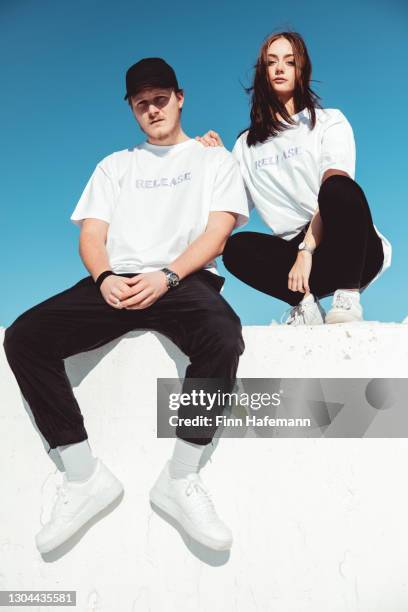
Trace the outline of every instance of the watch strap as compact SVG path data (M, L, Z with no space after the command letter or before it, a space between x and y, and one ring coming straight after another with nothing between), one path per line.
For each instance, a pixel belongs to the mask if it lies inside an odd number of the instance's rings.
M305 251L310 252L308 253L313 254L315 250L315 249L308 246L307 245L304 240L299 244L298 249L300 252Z
M165 273L167 285L168 289L178 285L180 281L179 276L172 270L168 268L162 268L161 271ZM174 285L171 281L172 277L177 279L177 281Z
M117 275L111 270L107 270L105 271L104 271L99 275L95 281L95 285L96 284L99 289L102 283L105 279L106 278L111 275Z

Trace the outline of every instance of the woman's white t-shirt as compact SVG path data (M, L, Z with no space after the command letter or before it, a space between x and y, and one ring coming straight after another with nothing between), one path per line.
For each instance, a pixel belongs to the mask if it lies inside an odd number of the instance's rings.
M236 142L232 152L239 163L246 187L250 208L255 207L264 221L271 229L274 234L286 240L290 240L298 234L311 219L318 206L318 194L324 172L330 168L346 171L354 180L355 174L355 145L352 127L342 112L337 109L316 109L316 124L314 130L310 129L310 117L308 109L304 110L292 116L297 123L277 135L250 147L246 143L247 131L240 135ZM382 242L384 253L384 262L382 268L376 278L391 264L391 243L374 227Z
M109 223L106 246L111 268L115 273L155 271L167 266L183 252L206 228L210 211L226 211L238 214L235 228L247 222L249 216L248 205L243 182L239 167L232 154L222 147L205 147L193 138L178 144L166 146L155 145L145 142L133 148L115 152L100 161L93 172L70 218L77 226L86 218L98 218ZM204 268L216 273L216 262L211 260Z

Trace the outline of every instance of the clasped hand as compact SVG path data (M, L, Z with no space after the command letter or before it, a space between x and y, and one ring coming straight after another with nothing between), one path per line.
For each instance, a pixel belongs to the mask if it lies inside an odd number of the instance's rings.
M140 274L130 278L117 275L110 275L101 284L100 290L106 302L111 306L117 309L141 309L148 308L164 294L168 291L166 276L163 271L156 271Z

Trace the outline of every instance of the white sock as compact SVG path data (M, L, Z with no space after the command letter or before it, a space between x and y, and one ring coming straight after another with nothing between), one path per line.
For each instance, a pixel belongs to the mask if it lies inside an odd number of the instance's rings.
M172 457L170 461L169 468L171 478L175 478L177 479L184 478L189 474L199 472L199 465L201 457L206 446L193 443L187 442L177 437Z
M93 473L96 465L96 459L93 455L87 439L84 441L57 447L63 464L65 469L67 479L70 481L83 481L89 479Z

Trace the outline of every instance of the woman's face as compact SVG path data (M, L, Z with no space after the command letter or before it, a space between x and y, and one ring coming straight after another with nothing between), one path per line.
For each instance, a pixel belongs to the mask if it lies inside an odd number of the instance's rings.
M279 38L272 42L269 47L267 53L268 76L272 87L277 94L287 95L293 93L295 88L295 64L293 52L291 44L286 38Z

